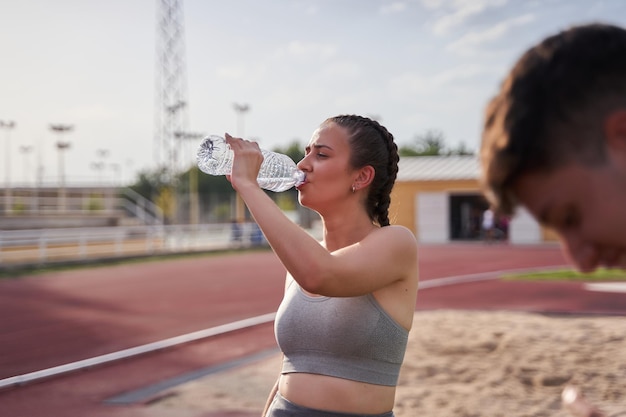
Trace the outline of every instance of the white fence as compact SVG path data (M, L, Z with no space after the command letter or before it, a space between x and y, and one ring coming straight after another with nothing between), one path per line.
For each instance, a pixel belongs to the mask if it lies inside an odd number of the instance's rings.
M139 256L184 252L203 251L264 245L265 241L256 223L246 223L237 225L240 229L235 229L233 223L219 224L155 226L110 227L0 231L0 268L23 265L44 265L53 263Z
M34 217L42 217L49 216L48 220L61 216L65 217L80 216L84 219L90 216L110 216L136 219L138 224L152 225L163 224L163 213L159 207L130 188L69 188L62 191L56 188L45 189L31 188L16 188L11 190L0 189L0 225L15 222L32 222ZM6 229L15 229L13 226Z

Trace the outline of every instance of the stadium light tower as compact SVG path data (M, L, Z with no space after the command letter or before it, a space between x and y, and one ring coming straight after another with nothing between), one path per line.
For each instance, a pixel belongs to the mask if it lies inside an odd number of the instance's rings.
M186 132L188 121L187 111L188 107L184 33L183 0L157 0L158 4L157 47L156 95L155 112L155 133L154 142L155 160L159 166L166 168L170 180L174 179L179 169L177 142L174 132Z
M234 103L233 107L236 113L237 119L237 133L238 137L245 139L244 134L245 136L244 114L251 110L249 104L242 104ZM238 222L242 222L245 221L245 205L242 199L238 193L236 193L235 198L235 217Z
M233 106L237 116L237 134L240 138L244 138L245 132L244 115L250 110L250 106L248 104L244 104L234 103Z
M59 174L59 182L58 205L58 210L62 212L66 210L66 194L65 171L65 167L63 155L64 151L70 148L71 143L66 141L61 140L61 136L74 130L72 125L55 124L51 124L50 129L58 134L59 138L56 144L58 150L59 160L58 164Z
M195 225L199 223L199 209L198 186L198 167L194 165L191 168L189 172L189 217L190 215L189 223ZM206 136L204 133L184 132L176 131L178 132L174 132L175 137L180 140L192 140L196 141Z
M12 195L10 175L11 169L11 157L10 134L11 130L15 128L15 121L4 121L0 120L0 128L7 130L6 140L5 179L4 209L7 214L11 212L12 202L11 193Z

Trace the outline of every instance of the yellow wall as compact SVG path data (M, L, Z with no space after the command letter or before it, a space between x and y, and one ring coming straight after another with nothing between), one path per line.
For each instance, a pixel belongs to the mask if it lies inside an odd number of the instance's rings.
M391 197L390 216L391 223L405 226L417 234L417 230L415 222L416 214L415 201L417 193L424 192L474 193L480 194L480 188L477 180L450 180L448 181L427 181L397 182L394 187Z
M415 205L416 195L421 192L447 192L452 194L457 193L472 193L481 194L481 190L479 185L478 180L450 180L448 181L428 181L398 182L395 185L391 196L390 219L392 224L397 224L407 227L417 235L417 226L415 222L416 216L416 209ZM545 242L554 242L558 241L558 237L555 232L542 226L542 240Z
M544 242L558 242L559 238L557 234L553 230L548 228L542 227L542 238Z

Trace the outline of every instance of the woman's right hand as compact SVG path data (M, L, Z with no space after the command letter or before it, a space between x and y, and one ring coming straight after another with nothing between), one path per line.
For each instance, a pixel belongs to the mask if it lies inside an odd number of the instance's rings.
M225 138L227 142L234 154L233 164L231 174L226 176L235 190L239 190L246 186L254 185L258 188L257 178L260 167L263 161L263 155L259 147L258 143L233 137L226 132Z

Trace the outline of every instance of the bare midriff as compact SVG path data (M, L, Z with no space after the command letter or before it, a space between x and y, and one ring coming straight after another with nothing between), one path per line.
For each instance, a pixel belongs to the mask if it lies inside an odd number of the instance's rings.
M359 414L382 414L392 410L395 396L395 386L383 386L322 375L303 373L282 374L279 383L279 391L282 396L293 403L310 408L328 411Z

